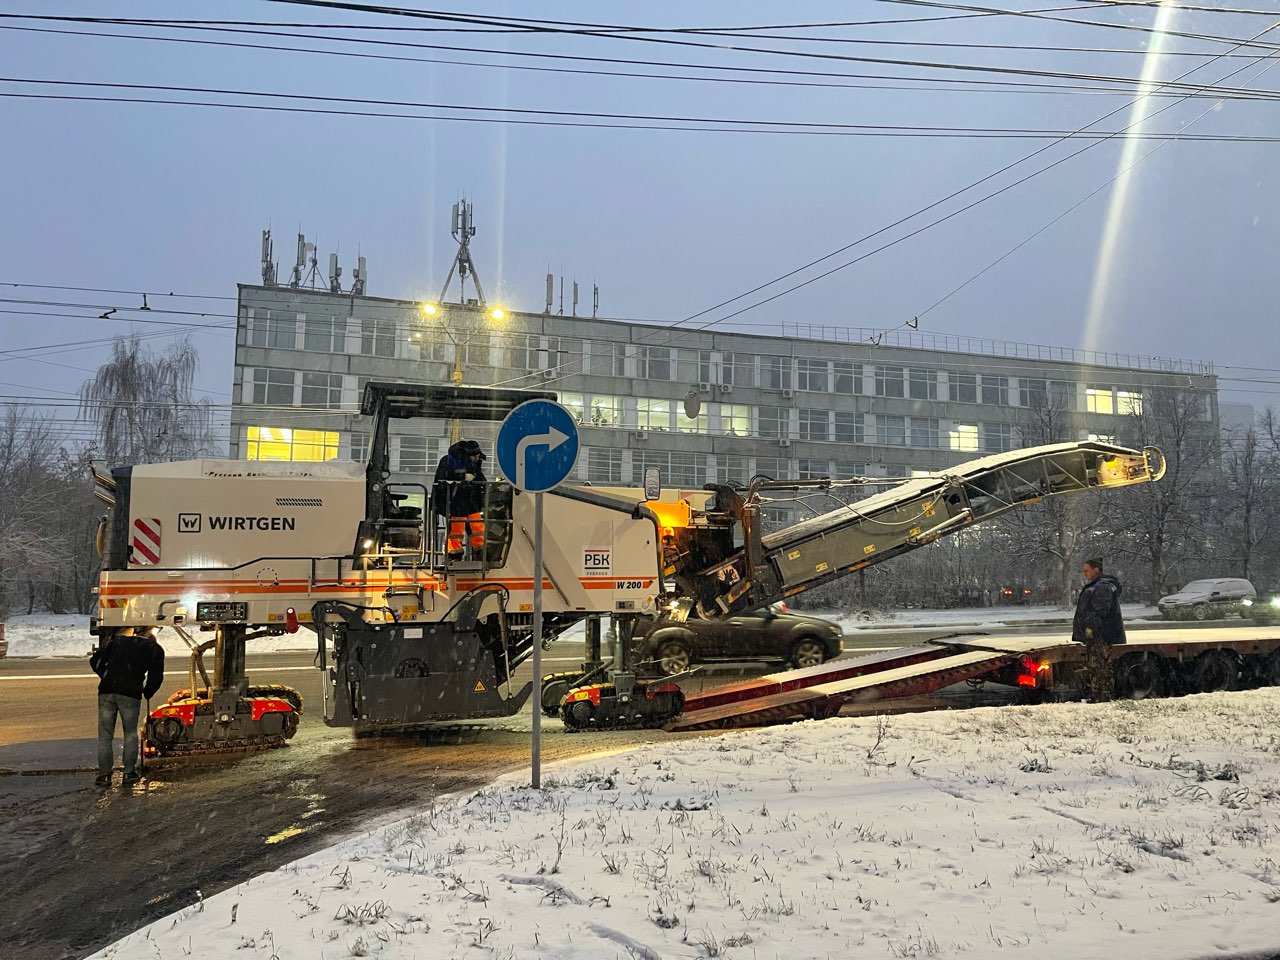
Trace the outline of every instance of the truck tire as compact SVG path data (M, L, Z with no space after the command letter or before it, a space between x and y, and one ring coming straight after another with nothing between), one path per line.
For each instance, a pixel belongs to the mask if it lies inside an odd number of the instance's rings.
M684 640L672 639L662 643L657 652L657 657L660 673L664 676L671 676L682 673L688 669L692 661L692 653L688 645Z
M1226 650L1210 650L1200 655L1192 666L1191 675L1195 691L1204 693L1225 691L1235 689L1238 683L1239 665L1236 655Z
M790 651L788 661L791 666L797 669L811 667L822 664L827 658L826 649L821 642L812 638L800 638L793 645Z
M1147 653L1134 653L1122 657L1114 667L1114 690L1116 698L1138 700L1164 696L1166 688L1166 674L1164 661L1159 656Z

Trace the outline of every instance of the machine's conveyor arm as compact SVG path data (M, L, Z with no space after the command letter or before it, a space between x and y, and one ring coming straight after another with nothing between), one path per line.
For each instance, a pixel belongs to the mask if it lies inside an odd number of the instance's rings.
M1028 448L969 461L944 472L909 480L871 497L768 534L760 533L758 498L749 493L745 500L722 489L719 498L741 526L743 545L719 561L695 571L678 563L669 572L694 602L698 617L715 618L758 608L899 555L1004 512L1054 495L1152 482L1164 475L1164 455L1151 446L1141 451L1090 441ZM697 557L697 550L686 552L685 557Z

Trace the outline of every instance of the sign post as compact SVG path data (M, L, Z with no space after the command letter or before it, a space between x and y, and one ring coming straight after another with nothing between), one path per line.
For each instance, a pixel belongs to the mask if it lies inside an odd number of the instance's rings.
M550 400L534 399L521 404L506 417L499 430L496 447L499 469L518 491L534 494L532 632L533 704L531 758L531 786L540 788L542 673L541 669L543 588L543 492L553 489L570 476L576 464L580 446L576 420L566 408Z

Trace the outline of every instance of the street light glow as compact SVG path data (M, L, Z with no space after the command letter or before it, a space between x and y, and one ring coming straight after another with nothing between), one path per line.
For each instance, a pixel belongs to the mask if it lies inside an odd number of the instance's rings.
M506 311L500 307L495 307L489 310L488 315L489 319L496 321L503 321L506 317Z
M437 315L439 311L439 308L436 304L428 302L423 302L419 304L419 312L425 317L433 317Z

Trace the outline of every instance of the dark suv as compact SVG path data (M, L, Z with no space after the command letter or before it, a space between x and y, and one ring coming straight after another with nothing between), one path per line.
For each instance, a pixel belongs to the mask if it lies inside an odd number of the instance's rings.
M814 666L839 655L842 649L842 632L839 626L826 620L790 613L782 603L767 609L716 621L692 620L681 623L660 620L652 621L640 647L642 659L653 661L661 674L668 676L684 672L693 664L720 661L783 661L794 667Z

